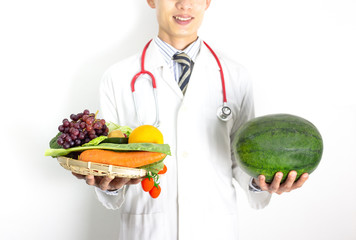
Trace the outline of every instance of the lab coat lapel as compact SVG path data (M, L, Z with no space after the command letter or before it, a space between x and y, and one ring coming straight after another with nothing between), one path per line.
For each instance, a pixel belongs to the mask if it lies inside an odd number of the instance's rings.
M159 85L164 83L168 85L171 90L180 98L182 99L183 97L182 91L180 89L176 81L175 80L171 70L167 64L161 56L159 50L154 42L152 42L146 53L145 66L146 69L153 72L156 79L156 81L158 92L162 88L163 90L163 87ZM160 80L162 79L163 81Z

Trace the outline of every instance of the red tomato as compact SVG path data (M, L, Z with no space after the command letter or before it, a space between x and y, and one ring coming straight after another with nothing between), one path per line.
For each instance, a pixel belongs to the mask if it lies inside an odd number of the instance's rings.
M141 184L144 191L147 192L151 190L153 188L154 184L154 179L151 177L147 177L141 181Z
M149 195L150 194L152 198L156 198L160 195L161 189L162 188L158 185L156 185L149 191Z
M157 173L159 174L165 174L167 172L167 168L165 164L162 170Z

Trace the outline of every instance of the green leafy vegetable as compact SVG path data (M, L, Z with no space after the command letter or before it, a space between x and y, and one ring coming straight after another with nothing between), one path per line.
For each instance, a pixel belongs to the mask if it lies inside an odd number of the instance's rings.
M162 160L151 164L140 167L141 169L145 169L145 170L150 172L153 173L157 174L160 170L162 170L164 166L164 162L162 161L165 159L162 159Z
M116 151L143 151L158 152L163 153L169 155L171 155L170 148L168 144L141 143L121 144L105 143L101 143L101 144L93 146L82 146L65 149L61 148L62 149L47 149L45 152L45 156L51 156L53 157L64 156L72 152L79 152L90 149L100 149Z
M98 145L103 141L109 137L105 136L100 136L98 137L97 137L93 139L87 143L86 143L81 146L94 146Z

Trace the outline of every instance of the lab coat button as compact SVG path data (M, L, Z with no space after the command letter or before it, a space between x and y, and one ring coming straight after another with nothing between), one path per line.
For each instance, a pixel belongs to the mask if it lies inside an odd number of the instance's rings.
M187 153L189 152L183 152L182 155L183 158L187 158L189 154Z

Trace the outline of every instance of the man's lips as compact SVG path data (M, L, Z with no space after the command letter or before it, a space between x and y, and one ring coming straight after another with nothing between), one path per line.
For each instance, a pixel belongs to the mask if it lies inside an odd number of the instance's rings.
M190 16L184 15L175 15L177 16L173 16L173 17L178 24L180 24L184 25L190 23L194 18Z

